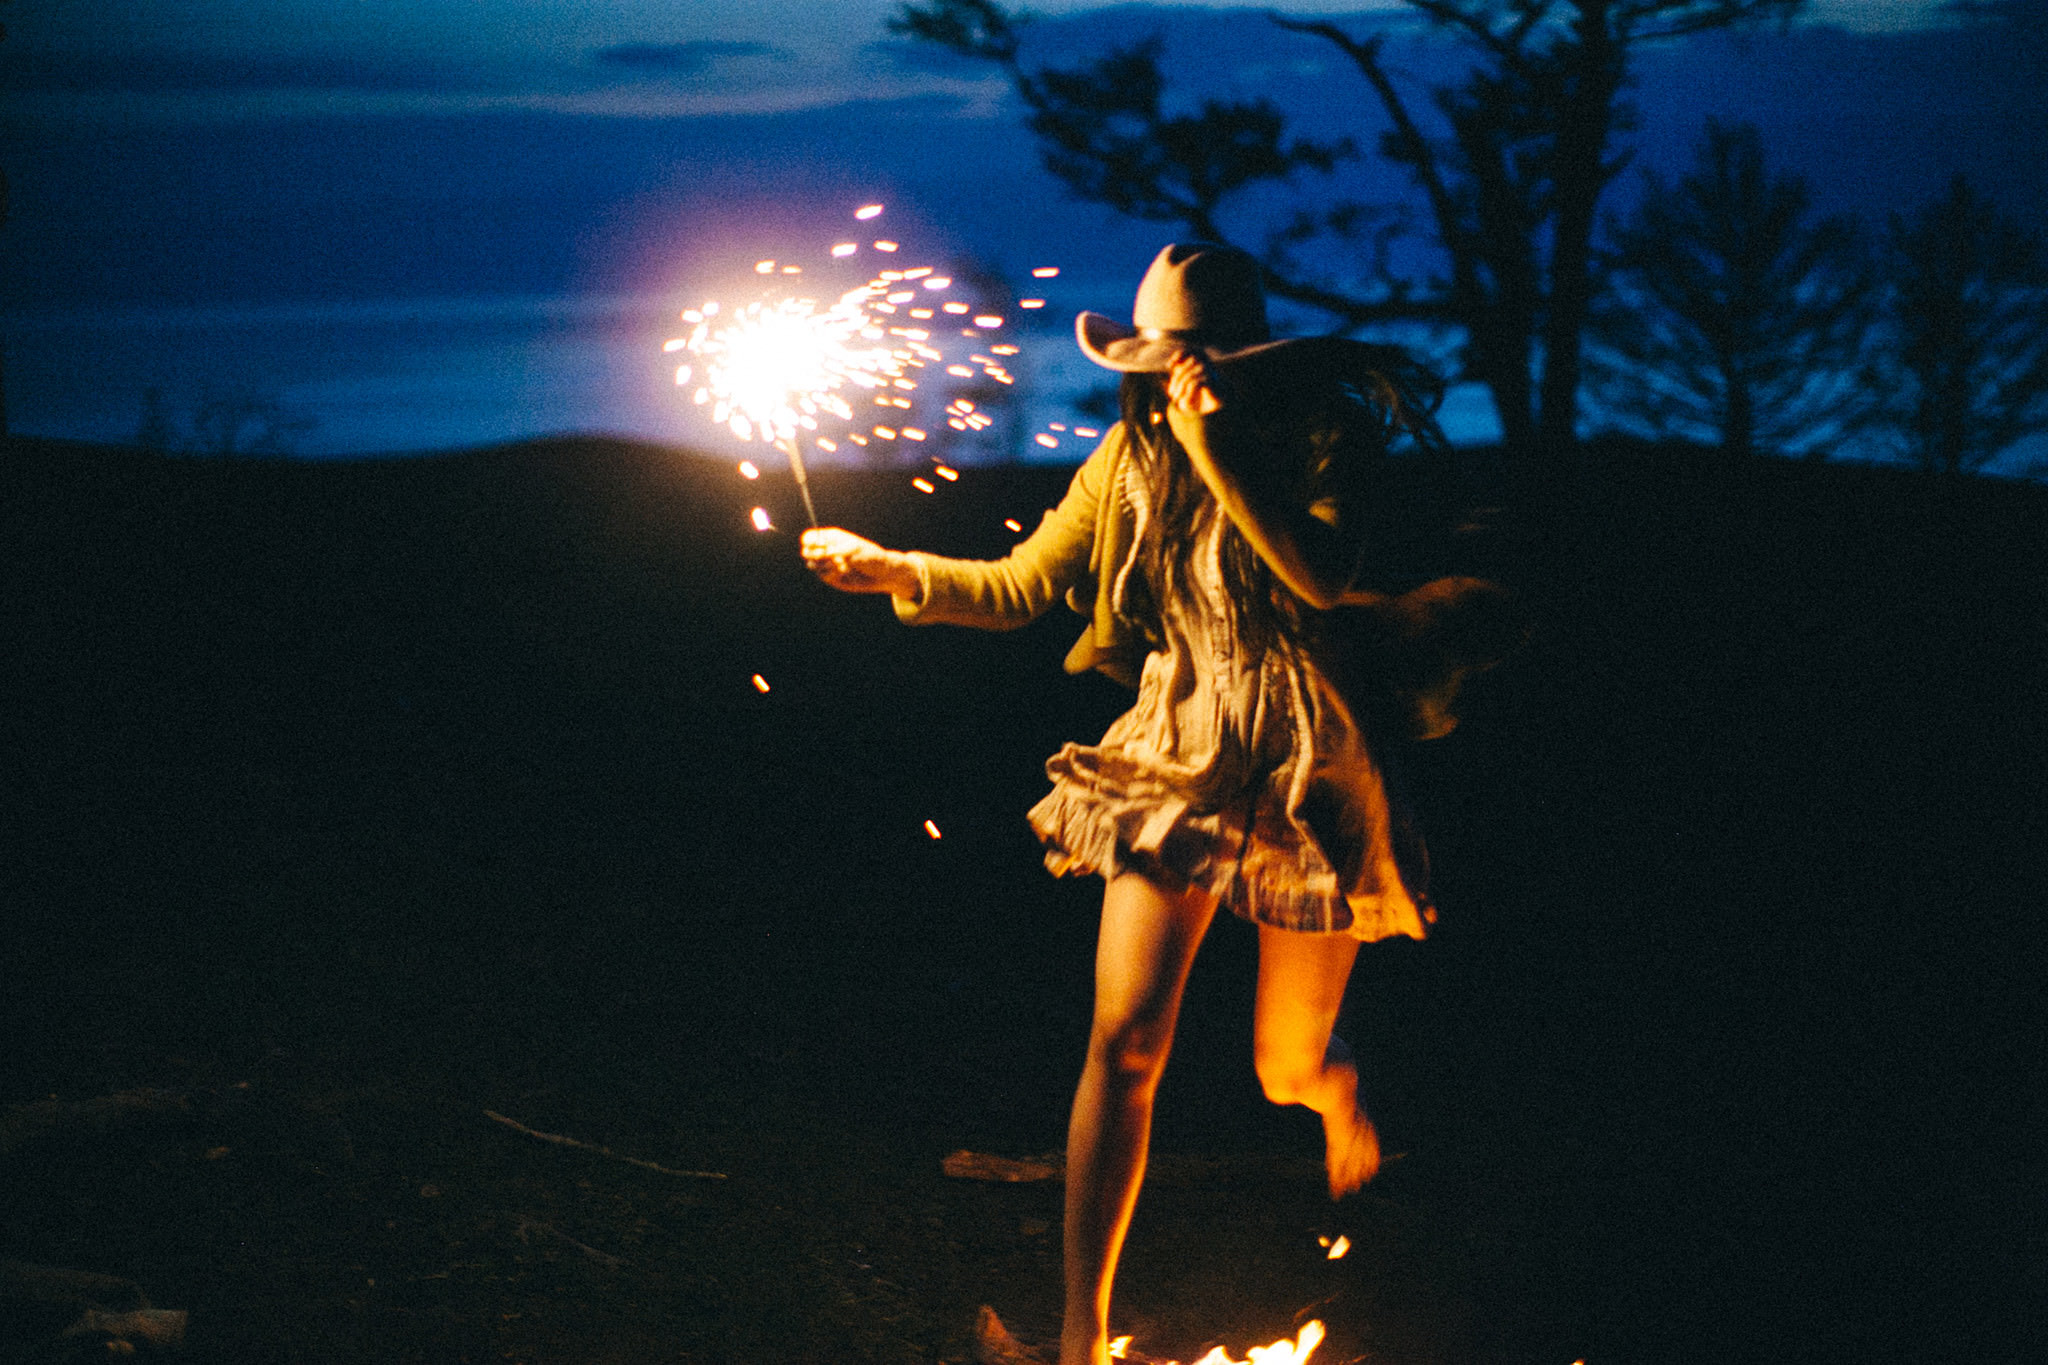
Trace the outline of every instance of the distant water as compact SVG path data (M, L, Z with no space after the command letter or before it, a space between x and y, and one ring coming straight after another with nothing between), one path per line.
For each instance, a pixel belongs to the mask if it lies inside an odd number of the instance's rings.
M674 358L661 353L661 342L679 331L679 300L653 295L426 298L368 302L26 312L2 316L9 428L17 433L111 442L137 439L152 389L174 432L209 395L240 395L267 401L294 426L289 449L301 457L334 458L441 451L560 433L609 434L688 446L737 458L761 452L711 423L674 384ZM1069 331L1073 308L1056 306L1011 318L1017 403L1014 421L947 455L958 464L1008 458L1073 462L1089 443L1052 427L1088 423L1076 406L1115 379L1082 358ZM1482 391L1466 385L1453 391L1440 417L1454 444L1496 441L1499 431ZM2048 457L2048 440L2036 438L1998 462L2004 472Z
M675 359L660 352L663 340L678 333L680 301L654 296L433 298L373 302L17 313L0 319L6 340L9 425L17 433L117 442L136 439L152 389L175 430L212 393L264 398L303 427L290 441L296 455L325 458L444 450L560 433L604 433L688 445L739 457L750 449L705 419L673 382ZM1075 403L1115 379L1081 357L1069 331L1070 308L1012 318L1020 428L953 455L964 462L1007 457L1070 462L1086 452L1078 439L1048 428L1083 423ZM1445 415L1455 440L1480 441L1491 436L1491 417L1477 393L1457 396ZM1032 438L1041 432L1059 443L1050 449Z

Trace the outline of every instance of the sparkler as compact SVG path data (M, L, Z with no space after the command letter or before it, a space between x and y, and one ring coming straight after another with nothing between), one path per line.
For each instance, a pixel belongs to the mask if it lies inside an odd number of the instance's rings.
M820 525L807 478L803 444L810 439L827 452L838 449L836 441L818 433L825 422L837 422L843 439L865 447L870 439L924 441L928 431L907 423L918 384L907 372L931 366L962 379L976 375L966 364L951 365L932 342L932 327L960 324L960 336L977 340L1005 323L1003 316L939 297L955 282L929 266L880 271L872 279L839 295L829 306L794 294L761 298L725 314L716 301L682 312L691 333L668 341L663 349L691 356L674 373L678 386L695 386L692 400L742 440L760 439L784 452L812 527ZM1016 346L995 345L971 357L976 368L1001 384L1015 382L996 357L1017 354ZM803 266L765 258L754 265L754 273L792 286ZM859 431L850 395L889 409L888 422ZM989 419L970 417L971 403L947 408L947 425L957 430L980 430ZM831 244L828 257L836 263L859 255L861 243L848 240ZM855 211L856 220L868 222L884 212L881 204L868 204ZM876 238L871 248L886 255L898 251L899 242Z

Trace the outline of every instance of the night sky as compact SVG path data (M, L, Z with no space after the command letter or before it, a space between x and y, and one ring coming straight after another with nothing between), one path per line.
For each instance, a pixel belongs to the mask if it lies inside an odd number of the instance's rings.
M886 34L889 0L760 0L731 4L449 0L339 7L310 0L164 0L150 4L15 4L0 59L9 92L5 159L16 206L0 261L9 425L17 432L108 440L132 438L149 388L176 414L212 392L261 393L311 422L296 444L308 456L437 449L550 432L611 432L715 446L724 438L679 406L658 350L678 303L725 290L755 257L819 252L860 202L888 202L888 232L942 265L979 264L1013 280L1041 263L1064 267L1020 368L1037 421L1056 419L1091 376L1076 366L1065 325L1079 306L1117 311L1167 229L1075 201L1040 167L1013 95L995 71L918 49ZM1641 54L1638 165L1681 168L1707 115L1759 122L1776 165L1809 177L1818 210L1881 215L1917 206L1959 170L2022 222L2048 219L2048 186L2035 143L2048 118L2037 23L2008 32L1944 24L1937 0L1823 0L1791 35L1717 36ZM1166 33L1173 94L1275 97L1307 132L1378 134L1365 91L1332 48L1274 28L1259 11L1196 6L1097 9L1057 2L1029 33L1026 65L1074 62L1153 31ZM1389 168L1370 157L1300 195L1402 193ZM1418 82L1450 69L1451 49L1420 40L1396 51ZM1486 440L1491 422L1475 394L1448 411L1454 438ZM1281 208L1246 203L1233 222L1254 242ZM1307 0L1280 8L1352 15L1399 6Z

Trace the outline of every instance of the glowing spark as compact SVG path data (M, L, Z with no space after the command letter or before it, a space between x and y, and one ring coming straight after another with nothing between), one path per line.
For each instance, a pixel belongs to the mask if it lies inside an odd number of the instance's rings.
M1059 443L1057 439L1047 434L1041 433L1035 436L1035 441L1043 447L1054 449L1058 448Z
M1016 345L1008 344L1001 344L990 347L992 354L1005 356L1017 354L1019 349Z
M756 532L764 532L774 529L767 509L760 507L754 507L750 515L752 523Z
M1021 533L1023 528L1020 522L1013 518L1005 519L1003 524L1006 528L1016 533Z
M941 832L934 822L927 818L923 823L923 827L928 836L933 840L937 840L942 837Z
M863 206L856 210L854 215L857 220L865 221L870 220L880 215L884 210L884 205L877 203Z
M1048 423L1050 431L1063 432L1067 430L1066 424L1057 422Z
M966 365L952 365L947 367L947 374L962 378L971 378L974 372Z
M1131 1340L1132 1336L1126 1335L1112 1339L1108 1346L1108 1354L1115 1359L1124 1359Z
M923 287L929 290L942 290L948 288L952 282L950 277L932 275L923 279Z
M904 427L901 432L903 438L915 441L921 441L926 439L927 433L921 429L914 427Z
M673 338L664 342L663 348L664 352L673 352L682 349L687 344L687 340L683 338Z
M1054 266L1034 268L1031 273L1034 278L1050 278L1057 277L1061 268Z
M928 480L921 477L912 479L912 485L920 491L927 494L936 493L935 485Z
M774 273L777 264L772 260L764 260L756 263L754 268L757 273L764 274L769 274Z
M895 439L898 433L892 428L878 424L872 429L875 436L882 439Z
M771 691L769 683L759 674L757 673L752 675L752 683L759 692L765 694Z
M914 308L908 311L911 317L917 319L931 319L934 315L934 310L927 308Z
M961 302L946 302L943 306L943 311L950 314L964 314L969 312L969 305Z
M787 275L792 274L800 274L802 270L801 266L791 265L785 265L781 267L780 273Z
M950 467L942 464L935 465L934 472L941 478L950 482L957 481L960 477L958 472Z
M1019 299L1019 307L1026 310L1033 310L1043 308L1047 301L1040 298Z
M1004 319L996 315L977 315L973 320L975 327L992 329L1002 326Z
M899 243L891 240L881 239L872 243L875 250L887 253L893 253L899 249Z
M867 288L848 291L832 306L822 310L810 299L785 299L777 303L757 302L738 310L731 321L716 329L701 324L685 344L704 363L707 393L718 401L713 416L740 437L776 444L792 442L799 430L815 430L820 412L847 421L853 413L838 391L851 382L871 387L900 374L904 364L889 348L868 343Z
M1100 433L1098 429L1090 427L1075 427L1073 433L1077 436L1085 438L1092 438L1099 437Z
M760 478L760 469L750 460L742 460L737 467L739 473L748 480L754 480Z
M908 279L916 279L933 274L932 267L926 266L912 269L904 272L901 278Z
M857 243L847 242L834 245L831 249L831 255L835 258L842 258L851 256L857 252L858 248Z
M836 443L826 438L821 437L817 439L816 443L819 448L828 452L835 452L837 448Z
M1346 1236L1340 1235L1330 1244L1326 1259L1334 1260L1340 1259L1350 1250L1351 1244Z

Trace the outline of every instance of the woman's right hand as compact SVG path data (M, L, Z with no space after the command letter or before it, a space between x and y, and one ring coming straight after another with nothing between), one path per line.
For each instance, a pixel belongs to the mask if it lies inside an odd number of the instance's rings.
M921 584L912 555L890 550L838 527L809 529L802 534L800 549L805 565L825 583L838 590L859 593L888 593L914 602L921 594Z

